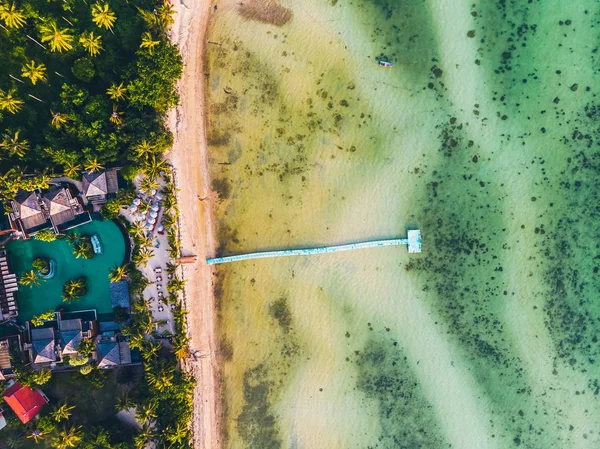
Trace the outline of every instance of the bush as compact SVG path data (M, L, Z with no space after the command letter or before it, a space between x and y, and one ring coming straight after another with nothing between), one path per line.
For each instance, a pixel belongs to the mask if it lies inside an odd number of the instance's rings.
M74 280L70 280L65 283L63 287L63 300L70 303L79 299L79 298L87 293L87 284L85 276L81 276Z
M83 338L80 342L77 349L80 355L85 355L83 356L89 357L93 351L94 351L95 347L93 340L90 338Z
M120 171L121 176L127 181L131 181L136 178L139 172L139 167L132 165L125 165Z
M87 82L91 81L95 75L95 68L93 63L90 58L86 57L81 58L76 60L72 68L72 72L75 77L82 81Z
M35 239L40 241L49 242L55 241L57 237L51 229L45 229L36 233L34 236Z
M42 257L41 257L34 259L34 260L32 264L33 268L38 271L38 273L44 276L48 275L50 271L50 266L49 259Z
M92 365L88 364L80 367L79 371L82 375L86 376L92 372L94 368Z
M91 245L91 240L90 236L81 236L74 242L73 247L73 253L77 258L81 257L87 259L91 259L95 255L92 244Z
M51 321L55 319L55 315L54 311L50 310L46 311L33 317L30 321L33 326L36 327L43 325L45 321Z

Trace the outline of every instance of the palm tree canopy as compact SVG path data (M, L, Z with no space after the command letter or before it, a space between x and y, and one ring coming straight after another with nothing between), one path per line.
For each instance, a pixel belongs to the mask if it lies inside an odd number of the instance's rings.
M22 274L19 283L24 286L38 286L40 282L40 278L34 270L30 270Z
M20 131L17 131L13 134L6 133L2 136L3 138L1 143L0 141L0 148L6 150L11 155L19 157L23 157L29 148L27 140L19 140Z
M61 129L59 128L66 123L68 119L68 115L64 113L56 112L55 112L51 110L52 119L51 120L51 125L57 129Z
M160 41L156 41L154 40L152 34L147 31L142 34L142 41L139 47L145 49L149 52L148 53L152 55L154 51L154 47L158 45L159 45Z
M67 163L64 167L64 175L70 178L76 178L81 168L79 165L71 163Z
M50 21L40 26L41 40L43 42L48 42L50 46L50 50L53 52L61 52L72 49L73 36L69 33L72 31L67 28L59 29L54 21Z
M128 269L126 265L122 265L112 270L109 274L109 278L111 282L118 282L125 278L128 274Z
M12 114L14 114L21 109L24 102L14 95L16 94L16 89L12 89L5 91L0 89L0 110L6 110Z
M125 98L127 89L124 86L122 82L118 85L114 83L110 85L112 86L111 87L107 89L107 93L111 99L118 102L120 100Z
M109 119L110 121L116 125L121 125L123 121L122 117L121 117L124 113L117 110L117 105L113 105L113 111Z
M8 28L19 28L23 26L26 22L26 17L21 11L17 9L14 2L9 5L0 5L0 17Z
M96 158L92 158L94 159L89 159L86 163L85 167L88 172L92 173L103 169L104 167L99 163L98 162Z
M77 427L65 428L58 432L52 441L53 445L58 449L64 449L73 448L77 447L82 439L81 426Z
M60 421L68 419L71 415L71 411L76 407L74 406L70 406L65 402L60 406L55 409L52 413L52 417L53 417L55 421L60 422Z
M92 56L98 55L103 48L102 44L102 40L101 36L97 35L96 36L93 31L88 33L84 32L81 36L79 41L82 45L85 50Z
M108 29L112 27L116 20L116 16L114 12L110 9L107 3L97 3L92 6L92 13L93 21L97 26L101 28L103 27Z
M26 78L29 78L33 85L34 85L39 81L45 82L47 80L46 75L46 67L42 62L36 66L35 60L31 60L31 62L23 66L22 69L21 75Z

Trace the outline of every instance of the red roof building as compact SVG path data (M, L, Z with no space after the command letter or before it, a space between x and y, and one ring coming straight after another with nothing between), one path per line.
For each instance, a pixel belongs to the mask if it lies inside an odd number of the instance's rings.
M7 403L24 424L28 422L34 418L48 401L47 399L39 389L33 389L16 382L4 392L4 398Z

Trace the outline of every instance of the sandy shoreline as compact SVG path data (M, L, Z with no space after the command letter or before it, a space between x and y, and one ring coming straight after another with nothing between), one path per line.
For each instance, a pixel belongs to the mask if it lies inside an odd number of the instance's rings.
M175 168L181 214L182 255L197 255L197 263L183 266L186 281L185 298L191 342L190 348L192 355L188 363L188 369L193 372L197 382L194 401L193 435L195 448L217 449L221 446L220 435L220 412L217 351L218 343L215 333L215 313L211 269L205 262L206 257L214 254L214 244L212 220L212 198L208 173L208 162L204 110L204 42L210 14L210 0L177 0L172 3L177 12L171 35L173 42L178 45L183 56L184 66L182 78L179 83L180 105L170 113L168 123L174 134L174 142L171 161Z

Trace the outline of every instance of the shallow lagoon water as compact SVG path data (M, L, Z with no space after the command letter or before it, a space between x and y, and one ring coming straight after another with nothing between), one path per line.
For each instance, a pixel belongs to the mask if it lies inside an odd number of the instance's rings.
M409 256L404 248L382 248L308 257L250 261L218 267L217 285L223 376L226 442L229 448L551 448L594 448L599 446L600 403L598 268L598 174L600 169L597 83L599 6L596 2L523 2L309 1L298 2L248 1L244 11L236 2L218 1L211 26L207 74L212 183L220 198L216 213L221 255L404 236L407 227L419 227L423 234L423 254ZM375 61L381 54L395 63L394 69L380 68Z

